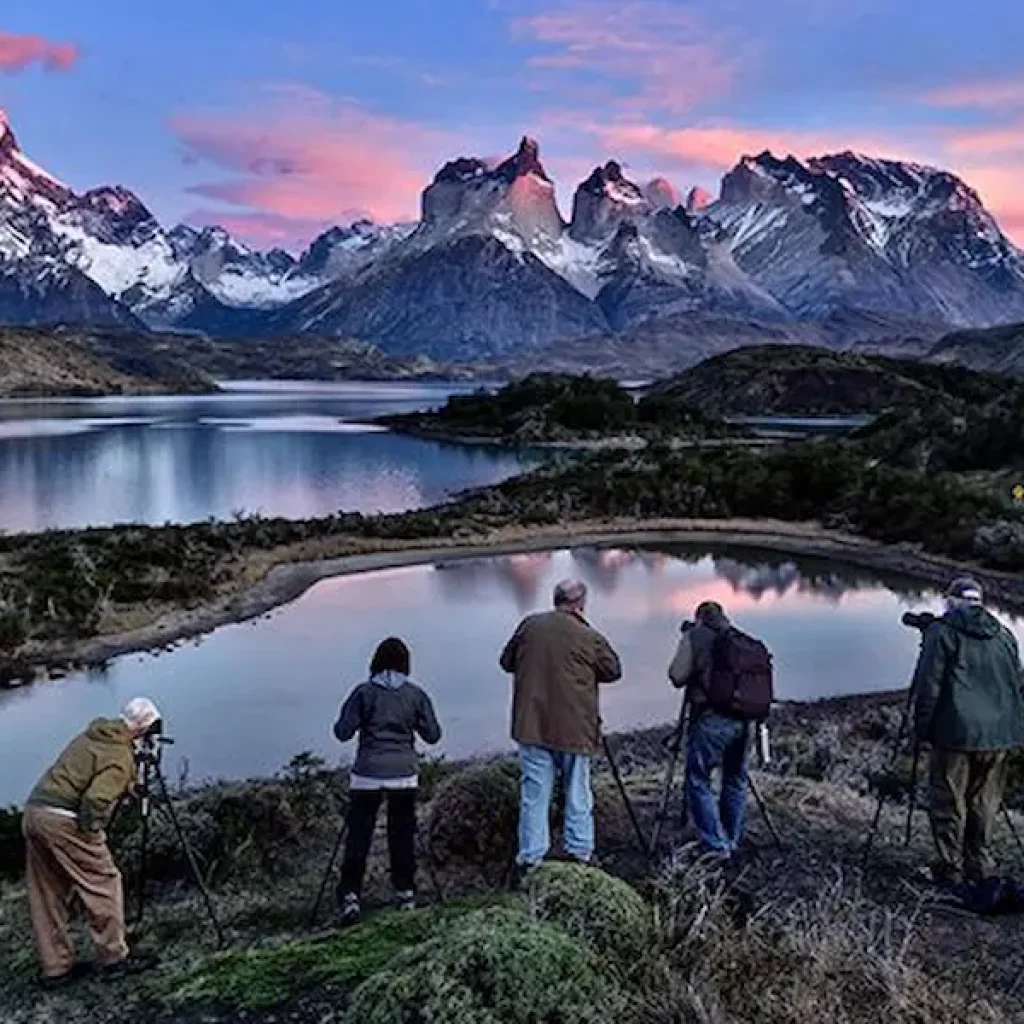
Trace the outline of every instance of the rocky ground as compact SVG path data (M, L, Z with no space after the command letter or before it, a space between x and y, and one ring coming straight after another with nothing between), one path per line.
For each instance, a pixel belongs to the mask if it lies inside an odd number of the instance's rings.
M690 861L691 834L680 826L677 795L654 863L641 854L620 796L603 759L596 774L599 861L604 871L634 888L642 902L611 889L596 910L580 910L605 882L603 873L565 903L535 892L510 893L506 885L514 840L517 788L514 763L427 766L422 778L420 891L425 907L408 917L384 909L389 898L383 833L376 842L367 890L374 912L353 931L335 930L330 892L314 930L308 914L339 826L344 780L302 757L275 780L225 786L182 795L176 805L203 863L229 942L219 954L196 893L184 880L181 859L163 825L154 839L152 899L137 941L162 957L158 970L114 985L88 980L62 992L39 993L21 880L8 880L0 890L0 1007L10 1024L50 1021L324 1021L547 1022L600 1019L715 1024L818 1019L840 1023L1024 1021L1020 996L1024 981L1019 918L981 919L942 902L920 871L931 855L926 816L916 813L909 847L903 846L909 757L890 758L902 702L897 696L786 706L775 717L773 763L754 777L783 845L777 847L752 801L748 844L739 871L719 876ZM612 747L639 819L650 828L664 782L664 729L612 738ZM573 1018L544 1006L542 958L585 957L562 973L598 971L590 985L613 1001L580 1008ZM1004 823L996 838L1003 869L1024 875L1024 858ZM861 854L880 788L889 794L873 856L865 866ZM399 996L408 989L447 1008L433 1016L410 1016ZM1019 767L1008 799L1017 829L1024 830L1022 776ZM117 829L118 852L131 866L134 832L129 822ZM617 950L610 935L631 943L628 970L613 969ZM620 931L624 898L643 921ZM533 1010L507 1003L510 992L532 993ZM451 985L439 996L423 978L441 973ZM532 966L515 976L520 952Z

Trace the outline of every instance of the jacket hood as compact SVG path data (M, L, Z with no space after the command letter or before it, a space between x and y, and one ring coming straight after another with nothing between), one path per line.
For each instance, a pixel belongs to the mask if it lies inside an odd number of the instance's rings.
M946 622L954 629L968 636L980 639L989 639L998 635L1002 628L999 622L983 607L979 605L971 605L953 610L944 617Z
M387 670L375 674L371 676L369 681L373 684L378 685L387 689L398 689L409 682L409 677L403 673L391 670Z
M92 721L86 731L87 737L91 740L99 742L129 742L131 738L129 728L121 719L111 719L99 718Z

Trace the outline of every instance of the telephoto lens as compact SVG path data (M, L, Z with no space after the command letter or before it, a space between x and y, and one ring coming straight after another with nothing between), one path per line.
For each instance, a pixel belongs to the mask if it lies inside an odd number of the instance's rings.
M912 613L914 612L905 612L901 619L902 624L907 627L917 629L923 632L929 628L939 617L930 612Z

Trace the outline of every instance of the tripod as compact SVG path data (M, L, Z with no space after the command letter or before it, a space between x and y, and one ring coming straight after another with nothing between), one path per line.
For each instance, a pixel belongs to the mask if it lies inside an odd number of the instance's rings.
M610 767L614 781L622 799L637 839L638 845L645 858L649 860L653 849L649 848L640 823L626 789L617 764L612 752L607 736L602 731L602 741L604 753Z
M211 897L192 849L186 838L173 804L161 768L163 745L173 744L174 740L153 730L143 737L135 755L139 773L138 793L141 824L139 857L136 879L136 900L134 924L142 923L146 905L147 863L150 819L154 808L154 788L157 798L167 812L180 847L188 864L191 875L199 890L219 947L224 945L224 933L215 911Z
M668 808L674 787L675 776L680 755L685 745L690 713L690 701L684 698L675 729L663 742L670 756L658 810L655 815L650 842L650 852L652 856L657 852L664 824L668 818ZM747 784L773 841L780 851L784 848L783 841L768 812L767 804L750 774L747 773ZM767 766L769 759L766 743L762 748L762 758L763 766ZM688 812L688 807L684 799L681 823L686 824Z

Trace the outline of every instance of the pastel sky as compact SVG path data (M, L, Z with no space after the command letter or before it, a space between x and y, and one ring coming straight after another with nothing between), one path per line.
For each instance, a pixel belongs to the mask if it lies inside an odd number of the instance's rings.
M616 156L637 179L661 173L682 188L697 183L716 191L721 174L745 152L813 154L843 148L934 163L955 170L979 190L1009 234L1024 245L1024 4L1019 0L417 0L180 0L152 5L133 0L5 0L0 10L0 98L28 155L78 189L116 182L133 188L163 221L220 222L254 243L300 245L323 226L365 213L384 220L415 218L421 189L444 160L466 153L492 157L511 150L523 132L537 136L566 210L576 183L599 161Z

